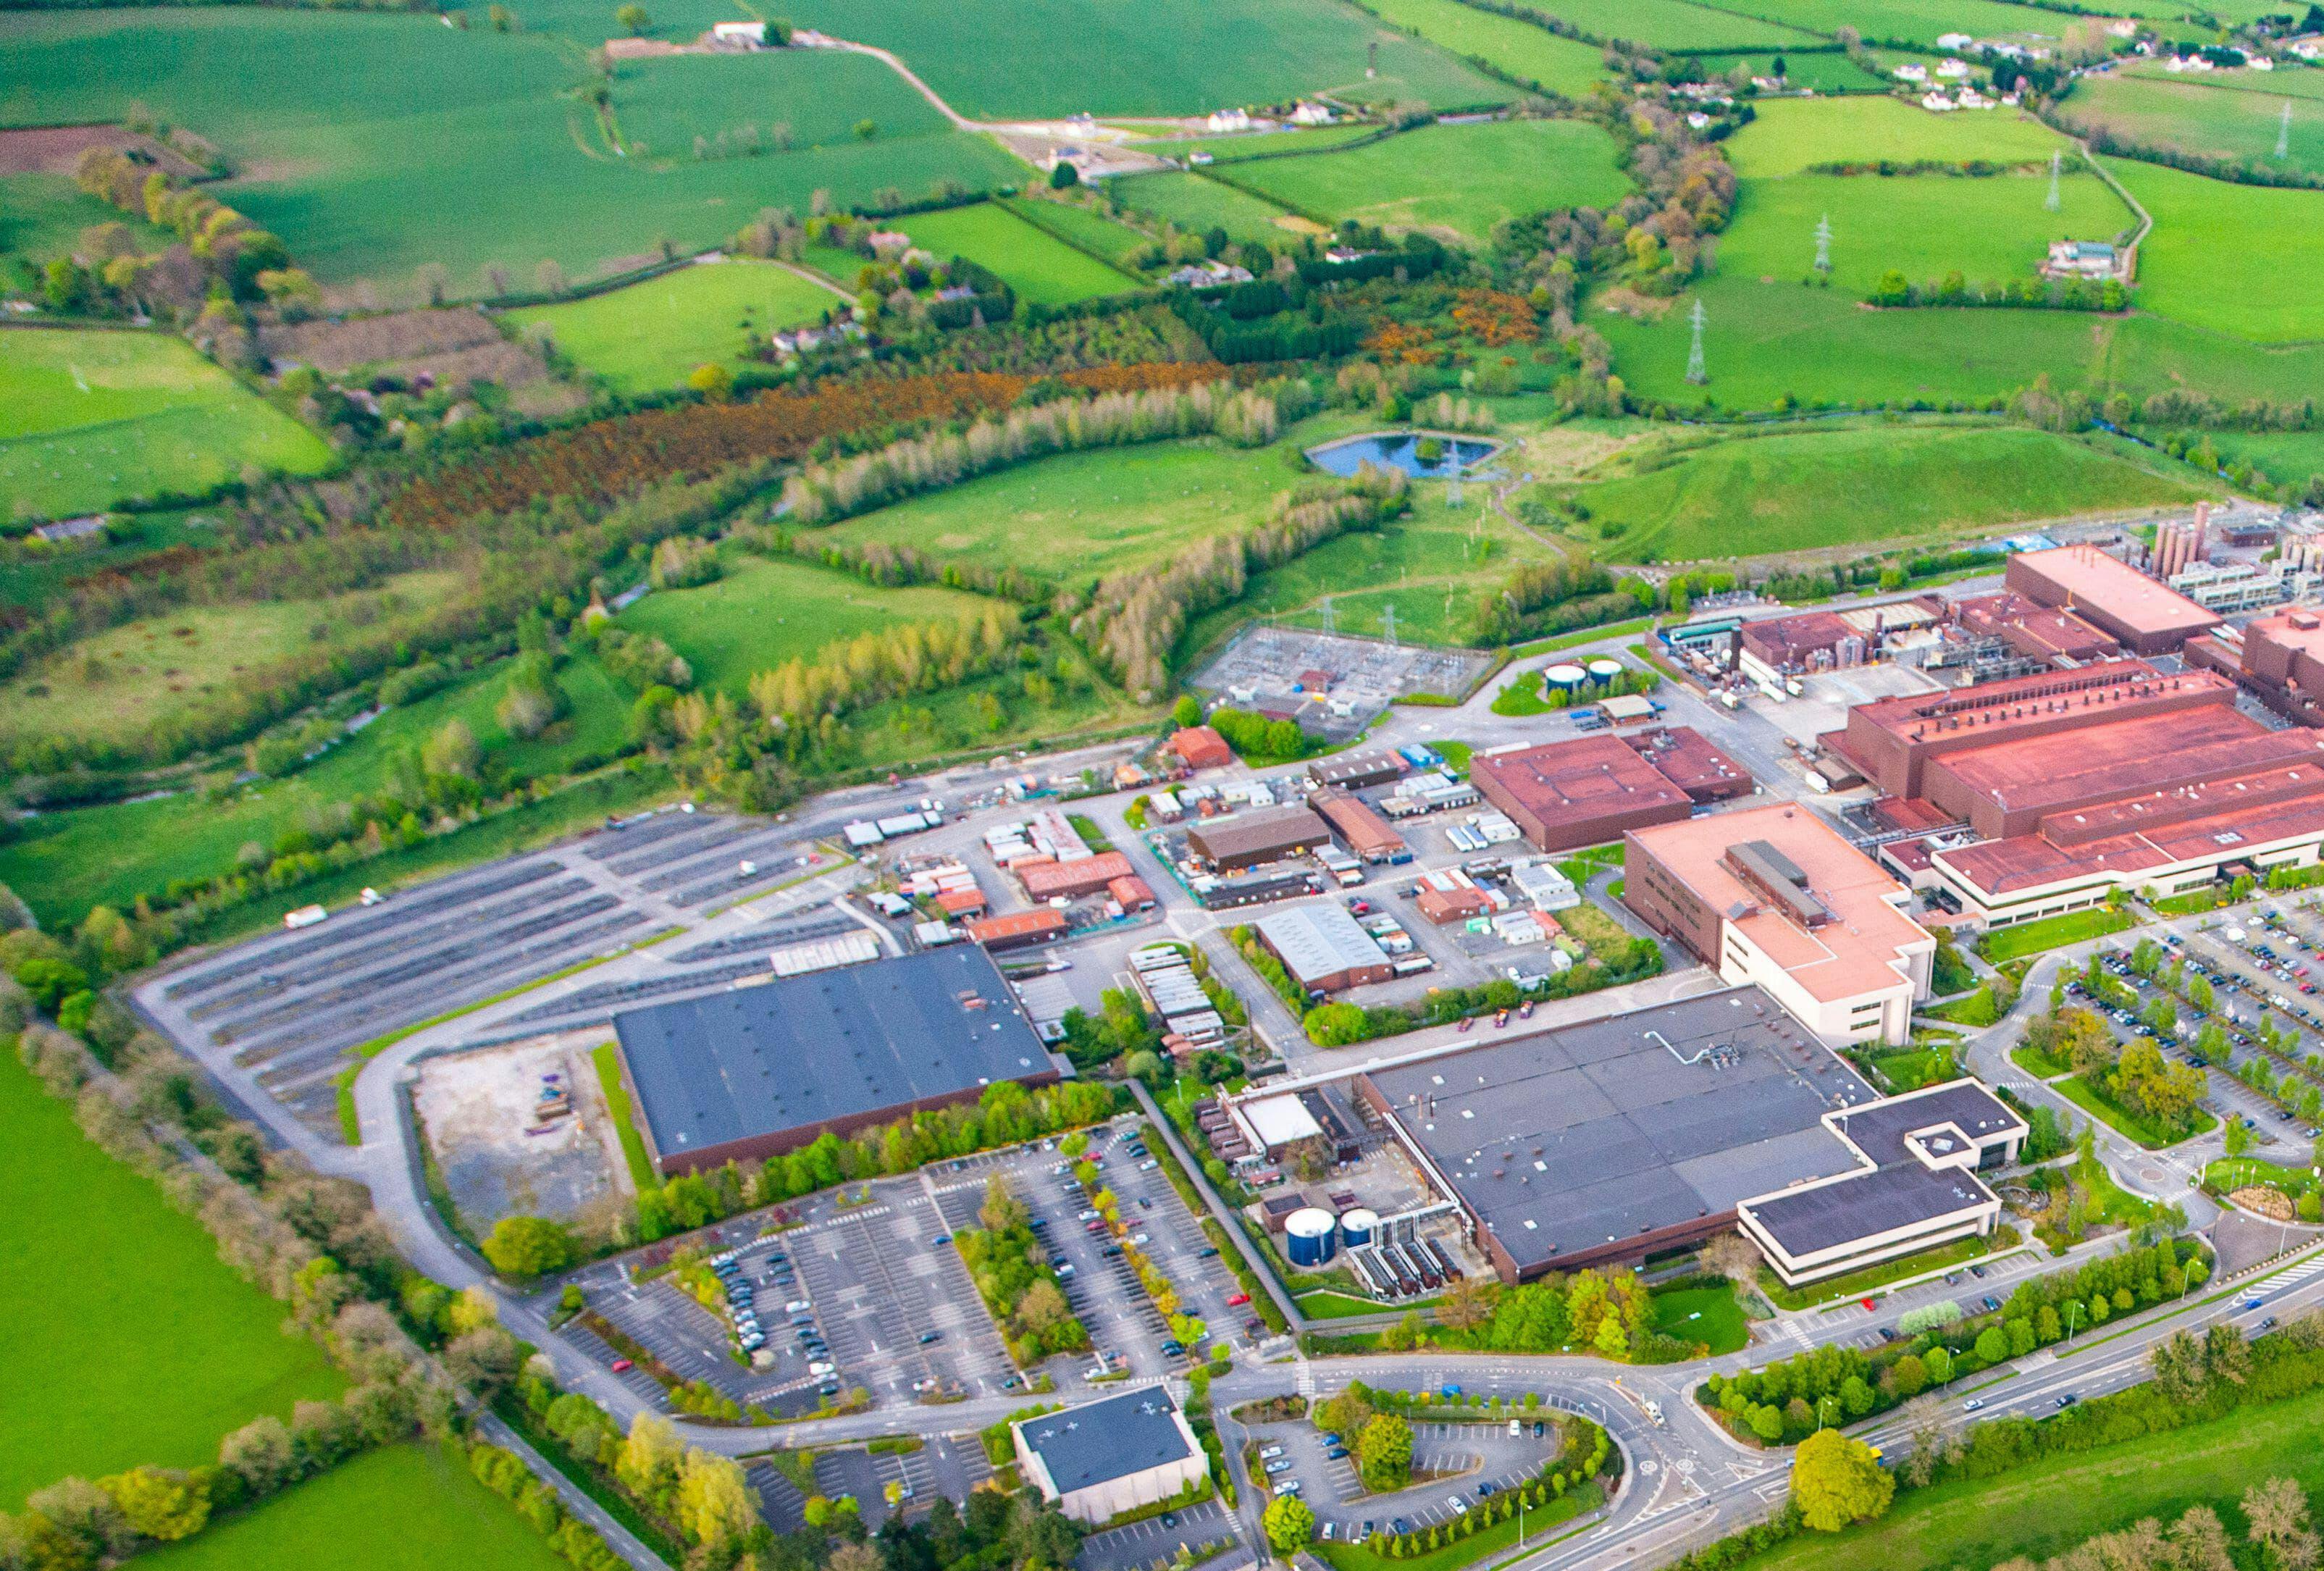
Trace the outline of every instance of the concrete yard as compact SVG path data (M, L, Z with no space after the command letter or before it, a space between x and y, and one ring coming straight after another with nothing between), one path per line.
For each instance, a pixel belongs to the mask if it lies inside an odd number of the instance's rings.
M605 1039L603 1031L574 1031L502 1046L438 1056L422 1061L413 1104L458 1214L479 1236L503 1216L521 1214L552 1217L606 1232L627 1202L632 1187L589 1049ZM535 1135L535 1109L548 1076L571 1092L574 1111Z

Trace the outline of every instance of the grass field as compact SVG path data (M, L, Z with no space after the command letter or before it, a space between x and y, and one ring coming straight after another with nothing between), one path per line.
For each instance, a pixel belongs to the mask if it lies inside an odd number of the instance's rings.
M1213 0L1196 8L1147 8L1110 0L1033 0L931 8L918 0L809 0L788 12L799 25L892 49L958 110L972 116L1000 119L1061 116L1084 109L1101 116L1202 115L1222 106L1272 103L1322 90L1364 104L1415 99L1440 108L1507 101L1511 91L1434 47L1379 25L1351 6L1300 0Z
M1139 287L1140 279L1097 261L997 203L987 203L913 215L895 222L916 244L940 257L964 255L992 270L1028 301L1047 305L1063 305Z
M1971 284L2034 277L2051 240L2064 237L2111 240L2122 236L2135 222L2129 209L2098 177L2085 171L2060 180L2061 212L2046 211L2047 175L2016 174L1972 179L1939 175L1896 177L1803 174L1742 181L1734 221L1720 241L1720 266L1722 276L1797 284L1812 274L1817 224L1828 217L1831 229L1830 290L1860 300L1873 291L1881 274L1893 267L1918 284L1958 269Z
M1456 55L1482 60L1506 74L1570 97L1579 97L1605 77L1602 49L1556 34L1531 23L1476 8L1455 0L1361 0L1366 8L1397 26L1410 29Z
M1259 197L1192 172L1167 172L1136 176L1111 182L1111 195L1125 208L1190 231L1204 231L1215 226L1225 228L1233 239L1280 243L1296 234L1318 232L1318 226Z
M1841 27L1852 27L1868 42L1892 42L1929 48L1946 32L1970 32L1980 37L2059 40L2070 18L2041 10L1988 0L1715 0L1720 8L1829 35Z
M1858 68L1844 53L1785 51L1778 49L1752 51L1732 51L1692 56L1709 76L1724 76L1740 64L1754 76L1768 76L1775 58L1785 60L1787 80L1793 87L1807 88L1819 93L1840 92L1874 93L1884 91L1890 83Z
M934 556L1007 564L1046 577L1080 583L1161 557L1192 540L1259 520L1275 495L1299 484L1299 476L1272 458L1204 439L1058 455L922 496L832 526L835 539L914 546Z
M1544 0L1536 8L1570 23L1590 40L1620 39L1657 48L1745 50L1818 42L1802 30L1764 21L1690 0Z
M286 1308L242 1280L217 1259L213 1240L196 1222L167 1206L156 1187L84 1140L67 1104L48 1097L11 1050L0 1055L0 1136L11 1155L0 1167L0 1243L12 1267L0 1274L0 1322L8 1327L12 1369L0 1386L0 1509L14 1511L25 1493L69 1474L93 1477L139 1463L186 1466L214 1460L221 1436L264 1411L287 1419L296 1400L331 1397L343 1384L314 1343L281 1333ZM137 1304L166 1306L166 1327L132 1311Z
M809 656L826 644L906 623L979 616L989 604L981 596L930 586L881 589L848 575L797 561L730 552L724 578L700 587L651 594L621 614L616 624L628 631L659 634L692 665L696 687L744 696L750 676L796 656Z
M435 1447L414 1443L364 1454L180 1545L155 1548L142 1557L161 1571L300 1571L323 1564L348 1571L435 1571L456 1565L463 1571L552 1571L566 1565L510 1504L489 1492L462 1465Z
M1575 488L1599 530L1619 529L1594 550L1609 559L1686 560L1731 556L1742 541L1756 554L1838 543L1944 534L2096 509L2154 505L2192 498L2193 489L2075 440L2030 430L1984 427L1875 425L1851 429L1816 429L1728 440L1672 455L1658 448L1633 448L1609 463L1609 477Z
M545 327L558 347L579 365L622 392L636 393L677 386L698 365L714 362L735 369L749 337L817 321L826 310L845 310L851 301L777 263L739 259L719 263L687 267L581 300L512 311L507 319L522 328Z
M1085 207L1066 201L1006 199L999 203L1006 210L1065 241L1101 256L1117 267L1130 272L1130 254L1148 244L1148 237L1138 230Z
M1979 953L1989 962L1997 965L2021 956L2119 932L2135 925L2135 919L2126 913L2100 909L2072 912L1987 931L1979 944Z
M630 157L687 162L696 161L695 137L708 141L703 153L715 156L721 134L732 156L754 134L768 159L779 140L798 150L858 143L857 123L867 118L875 125L874 143L942 134L950 128L945 117L883 62L865 55L788 49L740 54L699 54L621 61L613 79L614 113Z
M0 278L28 291L36 286L35 266L56 256L72 254L84 229L114 221L128 223L143 250L159 249L164 243L162 231L79 190L69 175L23 172L0 175Z
M2318 1187L2319 1181L2311 1167L2286 1167L2249 1158L2221 1159L2208 1163L2204 1174L2205 1181L2227 1191L2255 1186L2269 1186L2295 1199Z
M2304 270L2282 266L2281 258L2310 250L2324 217L2324 192L2263 188L2225 182L2150 164L2116 160L2116 176L2153 217L2154 229L2141 246L2136 293L2139 308L2205 329L2270 344L2324 338L2324 299L2301 281ZM2225 234L2238 237L2236 245L2218 244Z
M1990 1566L2022 1554L2036 1560L2061 1554L2087 1539L2151 1516L2168 1521L2192 1504L2214 1505L2239 1542L2243 1521L2234 1503L2250 1485L2275 1476L2292 1476L2310 1492L2324 1485L2324 1405L2294 1400L2238 1411L2215 1422L2077 1455L2050 1458L1997 1479L1952 1483L1899 1493L1893 1510L1877 1522L1836 1534L1803 1533L1781 1547L1741 1564L1751 1571L1932 1571L1957 1566Z
M2206 430L2183 433L2190 442L2209 437L2225 466L2246 462L2258 473L2278 484L2304 485L2310 476L2324 472L2324 432L2246 432Z
M1024 168L987 138L951 129L908 86L873 61L829 51L746 57L763 75L723 76L698 107L685 100L694 60L647 61L615 79L613 108L683 139L647 158L618 156L577 90L587 74L580 40L549 32L449 29L432 16L223 7L0 14L0 51L11 62L0 121L31 125L117 118L136 105L210 138L244 172L213 191L284 238L300 263L329 285L367 280L384 300L417 298L413 271L429 263L447 268L456 294L481 291L487 264L501 264L527 287L545 258L580 282L656 254L663 237L685 250L717 244L767 205L806 212L817 189L843 207L890 187L918 196L943 179L979 189L1021 180ZM928 126L752 157L695 160L687 116L711 136L747 111L754 125L788 124L803 139L867 116L884 127ZM600 42L610 31L610 12L596 9L581 39ZM268 63L261 84L249 72L252 60Z
M2111 75L2083 79L2059 109L2063 119L2085 130L2104 126L2124 141L2235 161L2257 168L2324 172L2324 104L2315 95L2324 85L2324 72L2283 72L2285 89L2248 78L2229 85L2139 75ZM2284 105L2292 105L2287 158L2274 157Z
M2004 111L1937 115L1895 97L1854 97L1837 99L1783 99L1758 104L1757 118L1724 143L1730 163L1745 179L1795 174L1817 163L1840 161L1913 160L2046 162L2052 149L2072 150L2063 138L2035 121Z
M1655 1291L1651 1295L1652 1329L1665 1335L1708 1344L1710 1356L1719 1356L1742 1349L1748 1342L1748 1327L1732 1286L1723 1282Z
M1338 631L1360 635L1383 633L1388 607L1394 606L1397 636L1419 642L1455 644L1468 640L1479 598L1522 560L1546 554L1539 543L1499 517L1470 504L1456 511L1444 504L1441 486L1416 487L1411 511L1378 531L1343 535L1253 578L1241 600L1192 623L1181 642L1183 652L1200 651L1235 624L1254 616L1270 616L1300 625L1321 626L1327 613Z
M1135 140L1129 145L1182 161L1195 152L1208 152L1216 162L1230 162L1246 159L1325 150L1380 134L1381 126L1371 123L1351 122L1344 124L1222 135Z
M181 339L142 332L40 328L9 330L0 359L0 496L11 509L54 517L99 508L123 499L170 492L198 494L237 476L245 467L298 475L315 474L329 466L331 452L320 437L248 392Z
M1233 172L1238 182L1321 220L1353 219L1397 229L1422 229L1469 245L1482 244L1500 219L1556 208L1609 206L1629 188L1614 162L1615 145L1606 133L1585 121L1511 120L1425 127L1351 151L1240 165Z
M442 570L396 576L372 588L327 597L192 605L124 624L76 641L0 686L1 728L117 737L142 730L185 705L264 674L316 646L318 631L386 624L431 609L458 590L459 575Z

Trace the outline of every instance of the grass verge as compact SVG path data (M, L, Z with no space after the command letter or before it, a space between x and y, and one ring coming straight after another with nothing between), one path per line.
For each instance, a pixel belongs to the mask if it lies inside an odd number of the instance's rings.
M592 1049L593 1059L633 1184L641 1190L655 1187L660 1182L636 1125L630 1095L620 1071L617 1043L607 1041Z

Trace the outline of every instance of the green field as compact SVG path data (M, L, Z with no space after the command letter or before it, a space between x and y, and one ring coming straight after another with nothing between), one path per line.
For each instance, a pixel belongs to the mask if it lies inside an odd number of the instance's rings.
M2294 1400L2243 1409L2219 1420L2085 1453L2048 1458L1996 1479L1960 1482L1899 1492L1894 1509L1878 1522L1837 1534L1803 1532L1781 1547L1739 1564L1752 1571L1941 1571L1958 1566L1993 1566L2021 1554L2036 1560L2063 1553L2089 1537L2153 1516L2167 1521L2195 1503L2216 1506L2238 1542L2242 1521L2233 1504L2250 1485L2275 1476L2292 1476L2310 1492L2324 1485L2324 1404Z
M1785 61L1787 81L1794 88L1809 88L1818 93L1879 93L1891 85L1888 79L1868 73L1855 65L1844 53L1833 51L1801 52L1796 51L1766 50L1752 51L1732 51L1692 56L1708 75L1723 77L1738 64L1747 68L1753 76L1767 76L1778 57Z
M818 321L827 310L845 310L852 301L778 263L739 259L720 263L683 267L638 283L579 300L511 311L505 319L521 328L545 328L557 347L580 366L622 392L638 393L677 386L698 365L711 362L738 368L749 337Z
M29 291L37 282L32 268L56 256L74 254L84 229L117 220L130 226L143 250L158 250L165 244L164 232L81 191L69 175L27 172L0 174L0 282L12 282Z
M1801 30L1759 20L1691 0L1544 0L1535 7L1570 23L1591 41L1618 39L1660 48L1695 50L1771 48L1817 42Z
M0 504L21 514L61 516L162 493L200 494L238 476L245 467L299 475L319 473L332 461L328 446L315 433L250 393L181 339L144 332L40 328L9 330L0 345Z
M1748 1342L1748 1328L1732 1285L1722 1282L1655 1291L1651 1296L1652 1329L1665 1335L1708 1344L1710 1355L1714 1357L1741 1350Z
M364 1454L180 1545L155 1548L140 1557L160 1571L304 1571L318 1565L358 1571L554 1571L566 1564L516 1511L475 1480L463 1464L437 1448L416 1443Z
M1222 226L1233 239L1280 244L1297 234L1317 232L1317 226L1258 197L1194 172L1168 172L1130 177L1111 183L1111 193L1117 202L1133 211L1194 233Z
M1297 485L1300 477L1274 457L1202 439L1058 455L920 496L831 527L835 539L912 546L932 556L1014 566L1029 573L1079 583L1156 559L1193 540L1259 521L1275 495Z
M2324 72L2287 72L2285 91L2247 77L2231 86L2209 80L2115 75L2085 79L2060 107L2061 118L2086 131L2104 127L2123 142L2234 161L2254 168L2324 173L2324 104L2316 94L2324 89ZM2274 157L2284 105L2292 106L2286 159Z
M1384 633L1388 607L1394 606L1396 635L1420 642L1457 645L1471 638L1478 601L1520 561L1546 554L1538 542L1498 515L1478 507L1473 492L1458 511L1445 505L1441 486L1416 487L1410 513L1376 531L1342 535L1252 579L1241 600L1192 623L1180 644L1185 652L1202 650L1242 621L1263 615L1305 626L1322 626L1327 615L1336 630L1361 636Z
M1587 122L1566 120L1510 120L1429 126L1350 151L1240 165L1233 170L1236 181L1321 220L1353 219L1390 228L1425 230L1460 243L1480 245L1501 219L1563 208L1610 206L1627 191L1629 184L1616 166L1614 143L1604 131Z
M895 222L917 245L941 258L963 255L995 272L1026 300L1043 305L1065 305L1139 287L1141 280L1093 258L995 202L912 215Z
M1092 252L1120 269L1134 272L1129 258L1149 242L1148 236L1126 224L1105 217L1092 208L1068 201L1005 199L1000 204L1007 210L1075 246Z
M973 117L1004 119L1057 116L1085 110L1102 117L1199 115L1227 106L1269 104L1319 91L1369 104L1416 99L1438 109L1507 101L1511 91L1441 51L1379 24L1352 6L1305 0L1209 0L1196 7L1158 8L1108 0L1034 0L932 7L918 0L809 0L788 12L798 24L893 50L957 110Z
M1817 223L1828 217L1831 228L1830 291L1859 300L1870 295L1883 273L1895 268L1917 285L1958 269L1972 285L2036 276L2050 240L2058 238L2113 239L2125 236L2135 219L2117 196L2096 175L2083 171L2060 180L2061 212L2046 211L2047 176L2031 174L1964 178L1939 174L1899 177L1803 174L1741 181L1735 218L1720 243L1720 274L1744 280L1772 279L1796 286L1812 273Z
M1927 160L1959 162L1976 160L2045 165L2052 150L2073 151L2064 139L2038 122L2005 111L1934 114L1899 99L1884 96L1824 99L1780 99L1757 105L1756 119L1723 144L1738 174L1748 179L1794 174L1819 163L1841 161Z
M226 1268L200 1224L168 1206L155 1187L83 1139L68 1104L48 1097L11 1050L0 1055L0 1136L10 1156L0 1166L0 1247L12 1265L0 1275L0 1322L8 1327L11 1373L0 1385L0 1509L14 1511L25 1493L70 1474L92 1477L142 1463L186 1467L214 1459L221 1436L263 1412L287 1418L296 1400L332 1397L343 1383L311 1341L281 1334L285 1308Z
M779 140L796 149L851 145L862 140L854 126L863 119L872 120L876 143L943 134L950 125L942 115L882 62L870 56L819 51L788 50L734 54L687 55L621 61L614 72L614 110L630 158L696 161L695 137L706 138L705 158L715 157L722 133L731 159L755 134L762 159L780 157L774 150Z
M2245 462L2273 483L2304 485L2310 476L2324 473L2324 431L2267 432L2208 431L2183 432L2190 442L2208 437L2219 455L2223 467Z
M1686 560L1730 557L1743 541L1755 553L1954 533L2098 509L2158 505L2191 499L2195 491L2080 441L2034 430L2006 428L1872 426L1740 438L1665 457L1662 449L1632 448L1609 464L1615 476L1574 488L1600 533L1618 528L1593 550L1610 559Z
M1381 134L1382 126L1371 123L1350 122L1337 125L1230 134L1139 140L1129 145L1182 162L1195 152L1207 152L1217 162L1226 162L1257 157L1278 156L1288 152L1326 150Z
M1987 0L1716 0L1720 8L1829 35L1841 27L1853 27L1867 42L1933 47L1937 37L1950 32L1969 32L1980 37L2058 40L2072 18L2043 10Z
M430 263L447 268L456 295L483 291L488 264L506 267L516 287L530 288L539 262L552 259L576 282L657 255L662 239L688 251L720 243L766 206L805 211L819 189L843 208L888 188L918 196L944 179L978 189L1022 180L1025 168L987 138L952 129L911 88L874 61L834 51L770 52L720 63L701 105L687 100L694 59L626 65L613 84L612 112L683 140L644 157L621 157L579 92L588 75L580 42L550 32L447 28L434 15L331 13L253 7L132 9L0 14L0 51L11 66L0 90L0 123L16 125L116 119L138 104L213 141L244 172L212 191L284 238L300 263L328 284L371 280L383 299L416 299L415 270ZM749 157L695 159L687 125L712 136L746 113L755 125L788 125L803 139L867 116L884 127L930 127ZM602 8L581 33L598 42L612 30ZM763 95L754 76L724 74L728 64L763 70ZM262 84L250 74L253 60L267 62Z
M1482 10L1457 0L1361 0L1367 8L1397 26L1410 29L1459 56L1481 59L1503 73L1570 97L1580 97L1605 77L1601 49L1555 34L1532 23Z
M2285 266L2283 259L2312 253L2319 224L2324 224L2324 192L2263 188L2224 182L2150 164L2118 160L2113 166L2125 185L2152 215L2155 226L2140 248L2135 298L2140 308L2202 328L2271 345L2324 338L2324 301L2306 282L2304 268Z
M142 730L188 704L264 674L314 648L318 628L364 626L414 616L441 605L460 587L459 574L439 570L397 576L372 588L327 597L197 605L126 623L85 637L0 684L5 716L0 729L83 734L118 738Z
M658 634L693 666L696 686L743 697L751 676L796 656L809 657L826 644L904 624L979 616L989 605L982 597L937 587L876 587L848 575L797 561L733 552L728 555L724 577L700 587L651 594L621 614L616 623L628 631Z

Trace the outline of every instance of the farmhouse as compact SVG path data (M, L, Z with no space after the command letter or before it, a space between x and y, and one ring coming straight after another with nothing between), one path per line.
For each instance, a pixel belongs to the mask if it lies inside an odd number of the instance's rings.
M1807 808L1776 804L1631 831L1628 836L1623 902L1657 930L1679 941L1732 984L1757 983L1826 1044L1906 1040L1914 1003L1927 996L1936 939L1904 913L1912 894Z
M958 945L623 1012L613 1018L622 1070L642 1115L641 1131L659 1170L667 1176L782 1154L830 1132L848 1136L920 1112L978 1098L988 1086L1005 1081L1043 1086L1060 1077L997 966L982 947Z
M1064 1515L1085 1524L1102 1524L1126 1511L1163 1503L1186 1492L1205 1475L1209 1465L1200 1445L1167 1388L1158 1385L1132 1390L1082 1406L1016 1421L1011 1428L1016 1456L1023 1474Z
M2123 276L2123 256L2111 243L2065 239L2050 243L2042 272L2046 275L2060 278L2115 279Z
M1809 1281L1993 1228L2001 1206L1974 1169L2012 1159L2027 1126L1976 1082L1963 1081L1884 1100L1838 1055L1816 1041L1762 989L1744 986L1358 1076L1355 1092L1393 1132L1438 1193L1458 1204L1480 1248L1507 1283L1588 1266L1635 1261L1705 1239L1740 1220L1789 1282Z

